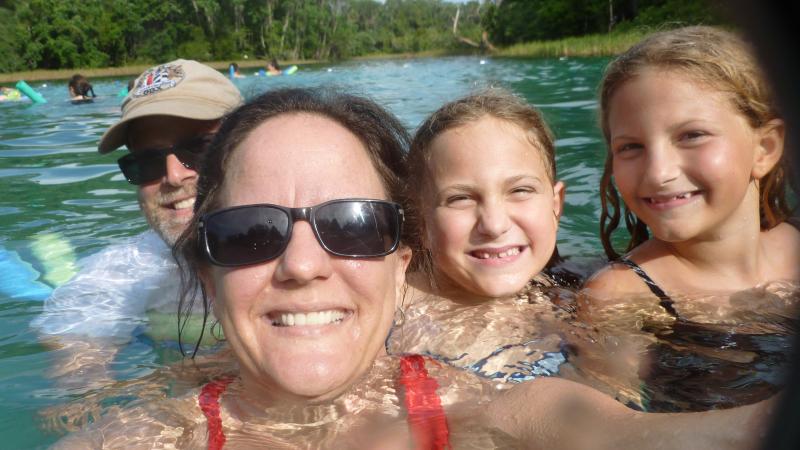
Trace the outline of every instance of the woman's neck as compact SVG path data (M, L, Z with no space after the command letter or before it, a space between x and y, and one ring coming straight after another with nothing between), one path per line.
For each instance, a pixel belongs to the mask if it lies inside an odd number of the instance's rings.
M387 374L392 373L393 365L397 364L392 357L387 356L384 352L356 382L341 389L314 398L288 394L279 395L280 389L276 387L267 385L256 377L242 373L240 382L232 384L227 393L223 395L229 408L229 413L245 424L252 421L301 425L306 424L319 424L334 421L344 414L354 405L363 405L366 399L360 397L365 392L377 392L383 389L381 384L386 384ZM390 390L394 387L394 383L388 383Z

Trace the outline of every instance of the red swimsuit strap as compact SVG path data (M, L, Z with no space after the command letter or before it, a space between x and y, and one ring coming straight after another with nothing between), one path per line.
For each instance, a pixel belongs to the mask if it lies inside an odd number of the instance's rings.
M418 355L408 355L401 358L400 364L401 370L400 384L405 388L405 404L408 415L408 422L418 450L438 450L451 448L449 440L449 429L440 398L436 392L439 386L437 381L430 377L425 367L425 359Z
M418 355L408 355L401 358L400 364L401 370L400 384L406 389L404 398L408 416L408 421L417 446L417 450L439 450L451 448L449 441L449 429L440 398L436 392L439 386L437 381L430 377L425 367L425 359ZM210 382L203 386L198 398L199 405L208 422L208 450L221 450L226 440L222 426L219 400L221 395L232 381L233 377L225 377Z
M233 377L224 377L210 382L203 386L198 398L198 403L208 422L208 450L221 450L226 440L222 426L220 411L219 398L233 380Z

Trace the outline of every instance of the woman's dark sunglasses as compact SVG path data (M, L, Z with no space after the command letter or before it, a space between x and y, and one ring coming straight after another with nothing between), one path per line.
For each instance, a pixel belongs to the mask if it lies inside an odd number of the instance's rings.
M166 159L169 154L175 154L184 167L194 170L198 169L200 162L207 151L213 139L214 134L204 134L178 143L169 148L155 149L145 149L128 154L118 159L118 165L128 182L135 185L139 185L158 180L166 174Z
M398 248L404 211L399 204L387 201L364 199L337 199L311 207L291 208L269 204L244 205L220 210L202 216L199 222L199 234L201 246L212 264L220 266L241 266L264 262L278 257L285 251L291 238L293 223L298 220L304 220L309 222L318 241L324 250L336 256L355 258L368 258L388 255Z

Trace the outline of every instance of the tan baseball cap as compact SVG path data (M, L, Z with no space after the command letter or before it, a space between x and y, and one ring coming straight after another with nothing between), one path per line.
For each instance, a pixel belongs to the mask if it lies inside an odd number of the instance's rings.
M122 103L122 115L121 120L109 128L102 137L98 145L98 151L103 154L113 151L127 142L128 125L132 120L142 117L154 115L162 115L201 120L211 120L220 118L243 102L240 92L229 79L216 70L196 61L179 59L148 69L137 78L132 89Z

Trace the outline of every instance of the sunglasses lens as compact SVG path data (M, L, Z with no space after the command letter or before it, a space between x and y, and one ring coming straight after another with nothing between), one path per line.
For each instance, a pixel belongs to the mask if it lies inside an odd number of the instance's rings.
M205 230L208 252L211 260L218 264L232 266L252 264L269 260L278 256L282 253L288 242L289 222L290 218L285 211L272 207L260 205L226 210L211 214L205 219Z
M144 150L135 154L131 153L118 159L118 165L128 181L132 184L138 185L158 180L166 174L166 158L170 153L174 153L185 167L197 170L213 139L213 134L198 136L184 142L177 144L172 148L148 150Z
M174 149L174 152L180 161L187 167L195 170L199 168L201 162L208 150L213 139L213 135L203 135L177 145Z
M381 256L390 253L395 247L399 238L399 220L395 206L389 203L379 202L351 201L344 201L327 204L320 207L316 212L315 220L319 238L330 251L338 255L365 257Z
M130 154L126 155L118 160L118 164L122 172L128 181L132 184L138 185L150 182L160 178L166 173L165 160L164 155L157 153L145 154L138 155Z

